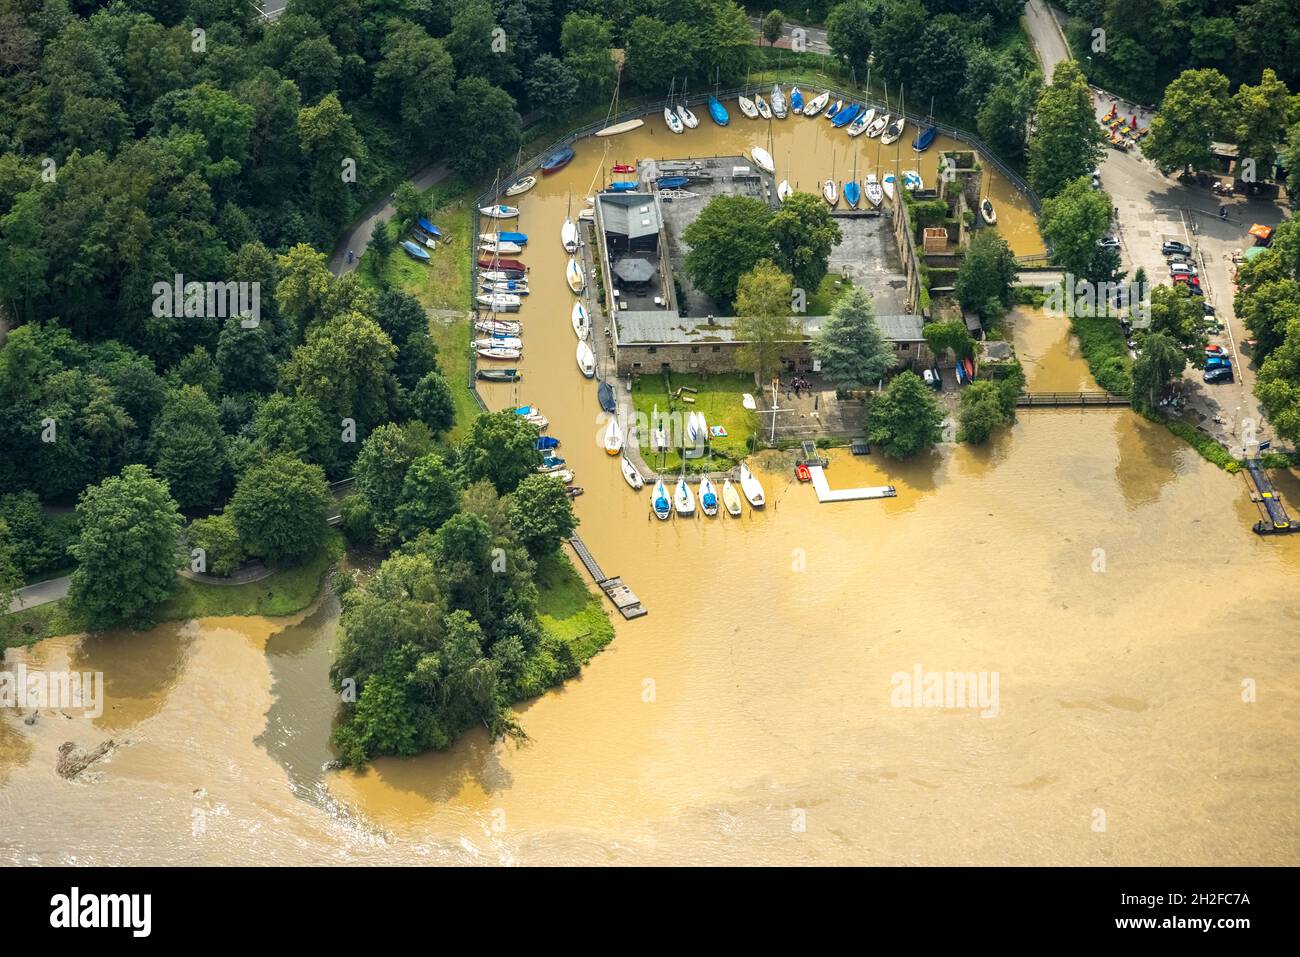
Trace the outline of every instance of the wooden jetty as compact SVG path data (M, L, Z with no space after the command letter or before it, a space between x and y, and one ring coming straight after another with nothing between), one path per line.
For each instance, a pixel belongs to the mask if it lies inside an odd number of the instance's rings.
M643 616L648 613L639 599L619 576L606 577L599 565L579 537L575 535L567 539L575 553L597 584L619 611L625 619L633 619Z
M1131 406L1130 397L1107 392L1025 392L1018 395L1015 403L1017 407L1098 407L1127 408Z
M1252 487L1251 498L1260 510L1261 520L1255 523L1252 530L1259 534L1284 534L1300 531L1296 525L1290 522L1289 516L1278 495L1262 466L1259 459L1247 459L1245 471L1248 481Z

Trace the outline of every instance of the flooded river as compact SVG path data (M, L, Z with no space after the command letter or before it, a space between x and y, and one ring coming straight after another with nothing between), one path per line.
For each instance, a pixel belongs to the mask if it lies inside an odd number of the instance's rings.
M1255 515L1241 480L1213 468L1166 432L1125 411L1031 411L984 449L945 445L909 464L835 454L827 474L832 486L895 484L897 499L820 505L779 458L762 471L770 507L739 519L655 522L598 446L596 388L576 372L558 232L571 191L579 207L605 144L585 143L574 164L521 199L535 291L523 314L528 339L523 383L486 392L490 405L531 402L543 407L586 494L577 501L582 536L608 573L623 575L650 609L645 619L616 623L617 638L575 681L521 709L531 743L519 749L470 732L448 753L379 762L363 773L324 771L335 704L325 679L336 636L337 603L331 598L292 620L212 619L133 632L53 640L9 654L9 665L105 672L110 703L97 719L46 713L31 727L12 714L0 717L0 861L126 863L941 863L1295 864L1300 832L1300 652L1300 540L1264 540L1248 532ZM1064 321L1026 311L1008 321L1034 389L1064 390L1089 383ZM993 707L904 707L894 677L916 671L977 673L997 685ZM718 154L748 144L744 124L721 131L706 125L680 139L651 127L610 143L609 163L699 143ZM112 737L120 747L72 783L55 774L56 749L66 740L87 748ZM830 143L804 145L803 160L831 167ZM787 121L782 134L796 141L827 124Z

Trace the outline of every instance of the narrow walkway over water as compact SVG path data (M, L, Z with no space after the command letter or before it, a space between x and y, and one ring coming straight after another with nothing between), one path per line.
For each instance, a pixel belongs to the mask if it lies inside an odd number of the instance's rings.
M1253 526L1253 530L1259 534L1290 533L1300 530L1290 522L1288 514L1271 482L1258 459L1248 459L1246 463L1246 474L1253 489L1251 497L1260 509L1262 519Z
M896 488L892 485L832 490L825 476L824 468L820 465L808 465L812 480L812 484L820 503L845 501L896 497Z
M579 537L575 535L568 540L576 555L602 590L618 609L626 620L644 616L647 612L636 595L622 581L620 577L606 577L596 561Z

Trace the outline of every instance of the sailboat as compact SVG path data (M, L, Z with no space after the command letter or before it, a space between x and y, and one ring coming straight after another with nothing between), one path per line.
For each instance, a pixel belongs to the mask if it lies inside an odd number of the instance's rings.
M671 513L671 504L663 480L659 479L655 484L651 498L652 508L657 518L661 520L669 520Z
M834 177L834 158L832 176L823 183L822 192L823 197L830 207L834 208L837 204L839 199L837 182Z
M537 183L537 177L532 175L528 175L512 183L505 191L505 195L512 197L526 192L532 189Z
M640 490L644 485L644 480L640 473L625 455L620 462L621 470L626 481L633 490Z
M890 145L898 141L905 126L905 93L900 86L900 95L899 114L893 121L887 124L886 128L881 134L881 141L883 145Z
M566 281L573 292L580 295L583 291L585 287L585 279L583 270L581 266L577 261L575 257L570 256L566 269Z
M856 137L862 134L876 118L877 112L875 108L866 108L847 126L847 134L851 137Z
M769 174L774 174L775 169L774 162L770 153L764 148L757 146L752 146L750 153L751 157L756 165Z
M698 120L694 114L686 105L686 99L685 84L680 102L676 105L676 111L681 121L686 128L694 129L698 127Z
M579 231L571 217L571 195L566 213L566 218L561 229L562 244L566 252L571 254L577 252L580 244L580 236Z
M874 207L880 207L883 201L883 190L874 173L868 175L865 182L864 193L869 203Z
M765 495L761 484L746 464L742 463L739 470L739 479L742 492L752 508L759 509L765 506Z
M790 100L790 108L793 113L802 115L804 107L804 99L801 92L796 85L791 89Z
M663 111L664 120L670 131L676 134L680 134L684 132L684 125L682 120L672 108L671 104L672 98L672 91L675 84L675 77L673 83L670 87L670 91L667 102Z
M757 119L759 115L757 108L753 100L741 93L737 99L737 104L743 115L750 119ZM749 78L747 74L745 89L748 89Z
M581 340L585 340L589 338L590 332L590 319L583 303L579 300L574 305L571 316L571 323L577 337Z
M619 134L636 129L644 125L644 119L638 117L630 120L609 125L595 132L595 137L605 137ZM609 111L607 112L606 123L613 117L617 115L621 83L621 74L623 63L620 59L616 64L616 83Z
M817 115L828 104L830 95L829 91L825 91L806 104L803 111L805 116L812 117Z
M674 506L679 515L690 515L694 513L696 507L694 494L683 475L677 482L674 494Z
M785 96L778 84L774 84L771 94L771 107L773 115L778 119L783 119L787 116Z
M616 418L611 416L610 420L604 434L603 443L607 455L612 456L618 455L622 451L624 442L624 436Z
M709 97L708 104L708 109L711 117L716 124L720 126L728 126L730 117L727 110L719 100L717 96L717 92L719 87L719 82L715 77L715 93ZM715 76L721 76L718 72Z
M925 128L920 131L912 144L913 150L918 153L924 152L934 141L937 135L937 128L934 124L933 119L933 95L932 97L930 111Z
M492 336L488 338L475 340L471 344L474 349L497 347L511 349L522 349L522 339L517 337L503 336Z
M493 337L519 336L522 331L522 323L517 321L495 318L487 320L476 320L473 326L475 331Z
M838 99L826 108L825 117L828 121L833 121L835 117L844 107L844 102L842 99Z
M756 110L762 119L769 120L773 118L771 110L767 102L760 94L756 93L754 101Z
M701 478L699 487L701 508L705 515L711 517L717 515L719 502L715 487L707 475Z
M853 209L857 209L859 204L861 193L860 187L856 177L856 152L854 158L853 176L851 180L847 181L844 185L843 192L844 198L848 205Z
M480 214L489 218L498 219L507 219L519 217L519 212L518 208L501 204L499 205L489 206L480 208Z
M895 177L894 173L890 172L883 177L882 184L883 191L886 197L892 202L895 196Z
M740 517L742 510L740 494L737 491L730 478L724 479L722 494L722 501L729 514L735 517Z
M789 184L788 180L782 180L777 189L777 194L779 202L785 202L794 192L793 188Z
M575 352L575 358L582 374L587 378L594 378L596 369L595 354L586 340L579 340Z

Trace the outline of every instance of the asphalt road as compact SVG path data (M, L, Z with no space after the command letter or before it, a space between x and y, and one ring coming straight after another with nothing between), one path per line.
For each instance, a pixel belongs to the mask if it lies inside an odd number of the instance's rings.
M792 48L793 42L793 30L798 29L804 31L805 52L827 55L831 55L831 48L827 42L825 29L823 29L786 22L783 26L782 38L773 45L779 48ZM750 23L757 33L761 25L761 18L751 16Z
M1049 82L1058 63L1072 57L1059 24L1047 5L1043 0L1028 0L1025 6L1024 19L1033 44L1043 68L1045 79Z

